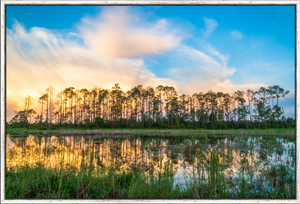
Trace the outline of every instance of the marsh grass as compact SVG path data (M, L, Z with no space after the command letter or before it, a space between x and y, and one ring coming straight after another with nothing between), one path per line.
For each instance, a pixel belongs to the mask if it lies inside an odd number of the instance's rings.
M9 137L19 149L20 160L9 159L16 157L16 151L7 151L7 161L23 162L21 165L7 167L6 174L6 199L21 198L61 198L68 199L92 198L103 199L114 198L118 199L127 198L172 198L176 199L185 198L198 199L211 198L251 198L276 199L295 198L295 170L292 166L295 161L295 138L290 136L277 137L268 137L240 135L236 137L226 137L226 140L215 135L209 135L209 137L178 137L164 136L160 138L144 135L139 137L141 150L154 156L147 162L143 162L144 154L136 154L138 137L127 138L127 143L120 145L124 138L118 138L104 142L104 138L80 137L71 137L68 144L65 137L56 137L54 146L45 146L50 138L32 137L34 142L31 147L24 137ZM173 165L185 161L193 170L185 175L187 179L180 180L177 176ZM275 159L272 163L269 158L274 154L282 155L285 150L292 158L290 158L291 165ZM240 157L236 173L228 173L227 171L233 168L232 163L234 157ZM54 155L60 165L49 165L48 156ZM118 163L129 162L130 170L119 168ZM73 162L70 162L70 152L74 154L77 144L78 154ZM26 162L26 156L31 159L35 159L36 163L29 166ZM103 162L103 152L111 162ZM136 157L142 157L141 163L136 163ZM184 159L180 160L177 153L182 153ZM166 153L168 159L164 159L162 152ZM105 144L96 148L95 144ZM119 158L119 162L114 162L114 158ZM131 151L130 157L125 156ZM255 154L258 159L253 159ZM164 146L166 140L168 145ZM110 150L108 154L105 150Z
M173 163L169 160L163 164L160 158L159 171L155 174L152 165L148 172L142 171L140 164L132 171L116 170L113 165L104 170L92 168L92 155L90 162L83 163L81 169L76 172L66 169L48 169L41 165L34 167L25 166L17 168L11 168L6 171L6 198L49 198L53 199L58 198L96 198L100 199L113 198L221 198L295 198L295 173L285 165L273 165L269 168L266 168L262 173L255 176L249 167L248 160L243 159L240 171L234 178L226 176L225 167L226 153L221 155L217 153L217 146L206 152L199 149L197 151L196 163L193 167L193 173L189 177L184 184L174 182Z
M272 134L279 134L277 135L286 134L295 134L295 128L269 129L233 129L223 130L197 129L193 130L175 129L93 129L91 130L75 128L68 128L53 130L43 130L23 128L6 128L6 134L15 135L30 134L34 134L34 135L38 134L43 135L44 133L49 134L60 134L63 132L67 132L71 134L75 132L79 134L86 134L90 132L97 131L105 133L122 133L141 134L145 134L150 135L148 134L156 135L173 134L177 135L188 134L210 134L208 133L217 134L238 134L242 133L245 134L263 134L267 135Z
M285 165L281 164L275 164L271 165L258 174L254 172L249 164L249 161L245 158L240 162L242 163L238 173L235 177L226 176L225 167L226 154L217 154L217 146L214 146L209 153L198 149L197 162L196 166L193 166L193 174L188 176L189 178L185 194L186 198L253 198L251 199L257 198L268 199L266 198L276 199L295 198L295 175L294 171Z
M169 161L162 165L162 160L161 158L160 171L156 174L150 170L149 173L143 173L139 166L133 171L118 171L112 166L105 170L96 170L90 166L85 166L79 171L75 173L71 171L64 170L56 168L54 169L47 169L42 166L37 166L33 168L24 166L17 169L9 169L6 173L6 198L10 199L11 198L183 198L183 193L178 185L174 187L174 176L172 163Z

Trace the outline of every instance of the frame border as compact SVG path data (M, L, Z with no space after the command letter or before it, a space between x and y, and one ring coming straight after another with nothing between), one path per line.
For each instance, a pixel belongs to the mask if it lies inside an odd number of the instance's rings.
M300 142L298 138L300 134L300 123L297 122L300 118L297 111L300 107L298 91L299 93L300 81L296 79L299 76L300 58L300 1L296 0L281 0L277 1L259 0L245 1L247 0L216 0L201 0L153 0L155 1L147 0L106 0L108 1L102 0L85 1L81 0L77 1L73 0L52 0L48 1L34 0L31 1L27 0L1 0L1 67L0 72L1 82L0 103L1 107L0 111L1 145L1 171L0 175L1 183L1 191L0 195L1 199L1 203L145 203L143 202L152 203L192 203L190 202L199 203L300 203L300 191L299 187L300 181L300 176L297 176L297 172L300 172L299 156ZM6 134L5 128L6 124L6 50L6 5L129 5L127 6L134 5L210 5L215 6L220 5L224 6L229 5L267 5L295 5L295 15L296 19L295 24L295 103L296 133L296 195L296 199L286 199L282 200L276 199L246 199L205 199L201 200L183 199L154 199L150 200L144 199L107 199L103 200L87 199L67 199L69 200L57 199L53 200L49 199L38 200L24 199L5 199L5 172L6 160L5 158L6 142L5 138Z

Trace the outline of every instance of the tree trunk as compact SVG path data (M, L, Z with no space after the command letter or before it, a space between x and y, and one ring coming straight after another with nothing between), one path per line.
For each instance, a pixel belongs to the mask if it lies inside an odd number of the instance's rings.
M265 107L264 110L264 118L265 128L266 130L266 124L265 111Z
M203 116L205 116L203 112L202 114L202 127L204 130L204 123L205 117Z
M59 111L60 113L60 125L62 123L61 119L62 115L63 104L62 97L62 92L61 95L61 106Z
M48 127L48 109L49 111L48 106L48 99L49 97L47 95L47 109L46 122L46 127Z
M42 125L43 113L43 100L42 103L42 110L40 122L40 127Z
M95 119L96 107L96 101L95 103L96 98L94 94L94 121L95 123Z
M135 120L137 123L137 98L135 101Z

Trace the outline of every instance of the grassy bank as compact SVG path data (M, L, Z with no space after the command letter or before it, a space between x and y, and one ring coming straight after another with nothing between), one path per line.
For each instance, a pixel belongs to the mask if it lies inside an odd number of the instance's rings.
M228 129L224 130L214 129L197 129L193 130L179 129L92 129L92 130L73 128L69 128L53 130L43 130L23 128L6 128L6 134L15 135L20 135L24 133L27 134L45 134L43 133L52 134L59 134L63 132L75 132L79 134L81 133L83 134L95 132L108 133L125 133L140 134L138 133L145 134L202 134L206 133L225 134L238 134L243 133L248 134L246 133L253 134L295 134L295 128L279 129Z

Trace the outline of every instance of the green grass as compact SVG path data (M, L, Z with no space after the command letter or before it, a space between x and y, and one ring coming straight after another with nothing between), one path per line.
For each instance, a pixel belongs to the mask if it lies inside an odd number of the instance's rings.
M169 161L163 165L160 159L160 169L158 173L154 174L152 168L148 173L142 172L138 166L134 171L116 171L112 166L105 170L96 170L87 166L82 166L81 171L75 172L70 170L52 169L47 169L41 166L30 168L25 166L17 169L8 169L6 172L6 199L21 198L59 198L63 199L72 198L95 198L99 199L114 198L174 198L178 199L187 198L247 198L258 199L262 198L269 199L290 198L295 198L295 173L283 165L271 166L267 168L253 181L253 174L248 168L248 162L244 159L239 175L234 178L226 178L224 171L224 164L215 152L214 147L210 153L210 165L207 167L206 161L199 159L206 153L199 151L198 153L199 163L193 168L193 172L187 181L184 185L174 184L173 164ZM207 175L203 174L206 169Z
M6 198L89 198L98 198L102 199L109 198L181 198L185 196L180 190L179 186L173 188L173 175L170 169L171 165L169 162L164 168L161 168L160 174L156 176L152 174L148 175L141 172L140 168L138 168L133 172L117 171L112 167L106 170L95 171L86 166L80 171L76 173L70 171L55 169L50 170L39 166L34 168L22 167L16 170L8 170L6 173Z
M240 198L263 199L295 198L295 169L280 161L275 165L269 162L268 156L281 149L282 144L294 139L287 136L285 141L281 141L276 137L265 138L255 136L250 145L246 145L248 134L241 137L228 139L228 141L237 141L238 145L233 147L234 143L220 143L216 146L207 148L207 145L216 144L215 138L200 138L201 143L196 144L191 140L185 142L181 141L185 146L172 143L175 148L171 151L181 152L192 169L192 173L186 175L185 183L175 185L175 181L172 160L162 164L163 157L147 165L151 167L145 173L141 166L131 163L130 167L133 171L125 171L119 170L119 163L114 163L115 166L109 166L105 168L98 168L102 165L94 165L93 161L98 158L94 153L94 149L82 150L82 159L78 168L73 168L60 162L52 169L45 168L41 163L32 167L25 166L6 169L6 198L85 198L95 198L99 199L114 198L172 198L180 199L189 198L193 199L198 198ZM227 174L229 164L233 159L233 149L243 149L244 153L240 154L241 158L240 165L236 166L237 173L235 177L233 173ZM257 152L259 159L253 159L252 150L255 145L261 146ZM158 136L155 140L155 148L159 149L161 141ZM154 139L141 136L141 144L147 145L145 141ZM24 152L29 155L37 149L29 152L27 147L23 146ZM65 151L70 153L69 149L62 148L61 155L65 155ZM294 159L290 162L295 162L295 154L290 153ZM90 140L85 140L82 144L87 144ZM252 159L246 156L248 151ZM294 152L294 145L289 151ZM113 144L110 148L119 147Z
M261 134L259 133L268 134L295 134L295 128L285 129L231 129L224 130L214 129L197 129L193 130L179 129L96 129L90 130L75 128L66 128L58 130L39 130L23 128L7 128L5 133L12 135L21 135L23 131L26 131L26 134L42 134L45 132L48 134L58 134L62 131L73 131L85 133L88 131L101 131L110 133L113 132L127 132L135 134L141 133L146 134L194 134L211 133L215 133L236 134L242 133Z

